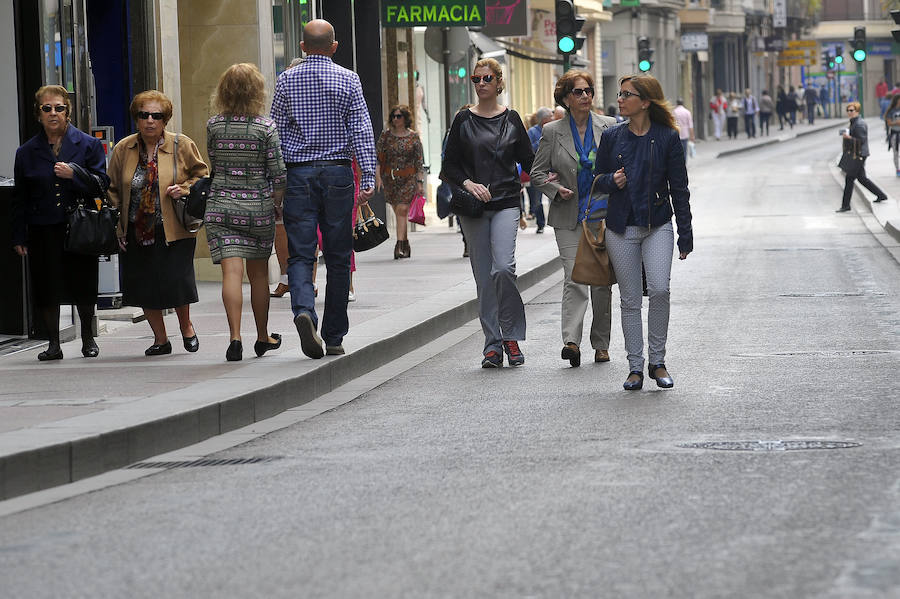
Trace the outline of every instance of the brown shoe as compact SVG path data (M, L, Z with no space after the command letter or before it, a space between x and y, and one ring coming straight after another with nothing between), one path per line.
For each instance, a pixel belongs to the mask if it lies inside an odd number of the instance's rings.
M561 359L570 361L570 367L580 367L580 348L573 342L569 342L562 348L561 355Z
M595 362L609 362L610 360L609 354L607 350L601 350L599 349L595 351Z
M270 297L280 298L284 296L285 294L290 292L290 288L288 285L279 282L275 290L270 293Z

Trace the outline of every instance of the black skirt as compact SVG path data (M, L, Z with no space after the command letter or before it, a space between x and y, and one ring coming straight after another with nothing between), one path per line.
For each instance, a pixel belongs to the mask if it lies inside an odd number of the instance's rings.
M123 304L131 306L136 306L149 309L163 309L174 308L192 303L197 303L198 299L193 262L196 243L195 238L188 238L166 243L163 227L158 225L155 230L155 240L152 245L142 246L136 240L133 226L128 227L126 252L120 252L120 262L122 275Z
M88 256L65 252L64 247L67 223L51 225L29 225L28 246L28 261L33 303L39 307L49 307L67 304L96 304L98 292L98 259L94 256Z

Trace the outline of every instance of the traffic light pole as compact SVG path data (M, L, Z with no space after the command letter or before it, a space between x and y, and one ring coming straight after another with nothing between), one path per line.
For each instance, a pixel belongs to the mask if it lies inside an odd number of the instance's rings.
M860 116L864 118L864 96L863 83L862 62L856 62L856 68L857 90L858 100L860 104Z
M563 72L564 74L570 70L571 66L571 55L567 53L563 55Z
M450 97L450 92L449 59L450 55L449 40L449 28L444 26L441 30L442 42L443 73L444 91L445 125L445 131L449 131L454 116L451 112Z

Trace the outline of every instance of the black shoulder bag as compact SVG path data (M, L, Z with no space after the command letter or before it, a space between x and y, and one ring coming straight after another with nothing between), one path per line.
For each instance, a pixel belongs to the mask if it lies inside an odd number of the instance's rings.
M119 250L116 232L119 218L119 211L111 207L103 181L95 174L75 163L68 163L74 174L89 190L85 196L78 198L76 206L67 213L67 228L64 246L66 251L78 254L96 256L117 254Z
M452 184L452 193L450 201L450 209L455 215L477 218L483 215L485 208L485 203L463 188ZM494 155L498 155L499 144L505 134L506 127L508 122L509 109L507 109L495 147ZM493 179L494 169L496 162L495 160L492 165L491 174L491 179Z
M203 218L206 210L206 203L212 179L208 177L200 177L190 188L189 194L172 200L175 216L181 226L190 233L196 233L202 226L204 222ZM173 163L173 180L177 185L178 165L177 155L178 151L178 141L180 134L176 134L174 142Z

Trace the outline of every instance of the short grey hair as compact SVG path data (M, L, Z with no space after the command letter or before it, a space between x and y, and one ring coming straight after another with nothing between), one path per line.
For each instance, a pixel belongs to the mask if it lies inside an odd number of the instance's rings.
M535 113L535 117L538 123L539 123L553 116L553 112L550 108L546 107L539 107Z

